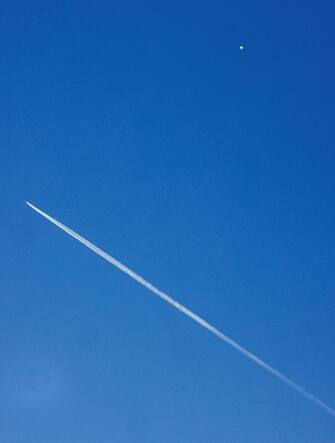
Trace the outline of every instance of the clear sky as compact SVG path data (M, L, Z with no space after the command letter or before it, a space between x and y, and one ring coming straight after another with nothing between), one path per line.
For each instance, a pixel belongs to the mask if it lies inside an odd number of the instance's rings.
M207 1L59 1L4 1L1 6L0 25L0 169L1 228L0 317L0 443L140 443L298 443L334 443L335 427L334 419L179 313L33 212L23 201L28 200L88 238L335 408L335 325L334 274L335 251L334 166L334 9L329 2Z

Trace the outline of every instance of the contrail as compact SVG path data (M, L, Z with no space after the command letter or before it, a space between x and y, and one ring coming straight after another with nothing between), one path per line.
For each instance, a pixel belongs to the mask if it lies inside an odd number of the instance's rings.
M93 244L63 224L42 211L27 201L27 205L54 224L87 247L133 279L153 293L161 298L181 312L196 322L252 361L289 386L306 398L326 411L330 414L335 417L335 410L322 401L289 378L243 347L206 321L159 289L116 259Z

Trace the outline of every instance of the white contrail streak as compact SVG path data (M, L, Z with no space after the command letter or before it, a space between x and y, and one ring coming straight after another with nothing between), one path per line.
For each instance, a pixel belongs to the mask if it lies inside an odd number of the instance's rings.
M335 410L330 407L299 385L252 353L224 334L216 328L162 291L113 257L102 250L66 226L42 211L30 203L26 202L31 208L90 249L146 288L153 293L161 298L181 312L192 319L236 350L258 365L308 399L335 417Z

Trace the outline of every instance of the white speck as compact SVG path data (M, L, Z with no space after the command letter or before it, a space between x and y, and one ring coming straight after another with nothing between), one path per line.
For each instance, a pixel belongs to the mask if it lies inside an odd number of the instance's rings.
M239 45L241 46L239 47L241 51L244 50L244 46L243 45Z

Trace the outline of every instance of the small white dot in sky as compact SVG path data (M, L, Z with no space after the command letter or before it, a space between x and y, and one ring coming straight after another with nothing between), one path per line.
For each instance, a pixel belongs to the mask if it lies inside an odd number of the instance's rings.
M240 49L241 51L245 48L244 47L243 45L240 45Z

